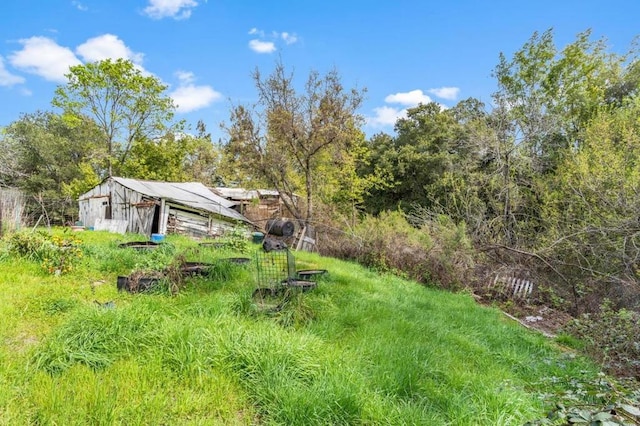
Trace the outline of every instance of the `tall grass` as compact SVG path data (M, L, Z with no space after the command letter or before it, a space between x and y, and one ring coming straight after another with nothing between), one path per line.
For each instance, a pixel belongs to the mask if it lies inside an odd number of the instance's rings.
M217 265L209 276L189 278L177 295L116 293L115 276L144 261L146 253L127 253L123 262L116 266L119 236L89 232L81 233L88 259L69 277L44 276L28 261L3 261L0 273L0 424L347 424L519 424L540 416L545 408L538 395L549 390L551 380L596 374L586 361L563 355L550 341L506 321L497 311L477 306L469 296L438 291L388 275L380 275L356 265L305 253L296 253L299 266L329 270L314 292L291 294L278 312L262 311L251 295L256 286L251 267L216 261L235 253L203 250L187 238L169 237L173 255L185 255L189 260L208 261ZM93 301L113 301L112 305L100 305Z

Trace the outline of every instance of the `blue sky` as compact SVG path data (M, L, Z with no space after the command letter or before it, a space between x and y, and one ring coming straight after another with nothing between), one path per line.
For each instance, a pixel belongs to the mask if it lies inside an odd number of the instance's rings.
M254 102L256 92L250 76L255 68L268 75L278 58L303 83L311 69L324 73L335 67L340 72L345 87L367 88L366 99L360 112L368 120L364 130L370 135L379 131L392 132L395 120L408 107L431 100L450 107L463 98L476 97L488 104L496 86L491 74L501 51L509 56L536 32L553 28L557 45L562 46L572 41L579 32L592 29L594 38L606 38L612 52L624 53L639 32L640 0L609 0L465 1L303 0L248 1L236 0L5 0L0 5L0 127L18 119L20 114L53 109L50 104L55 88L65 82L64 75L70 65L108 58L128 58L169 86L168 92L178 106L178 117L193 125L202 119L214 137L222 136L218 124L228 119L230 106Z

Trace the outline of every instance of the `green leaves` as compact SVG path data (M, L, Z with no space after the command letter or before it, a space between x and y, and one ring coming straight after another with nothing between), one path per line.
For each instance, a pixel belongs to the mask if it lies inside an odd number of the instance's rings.
M120 59L113 61L109 59L101 61L70 67L70 73L66 75L68 83L57 88L52 104L62 109L67 120L74 122L81 117L89 117L95 122L102 132L100 140L107 152L108 174L112 174L114 166L119 166L125 161L134 142L145 139L153 139L166 131L172 119L175 107L172 100L164 94L167 86L154 76L145 76L131 61Z

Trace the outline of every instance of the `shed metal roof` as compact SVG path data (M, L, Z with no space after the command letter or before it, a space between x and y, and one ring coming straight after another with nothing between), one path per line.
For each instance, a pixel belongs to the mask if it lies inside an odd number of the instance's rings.
M215 194L204 185L198 182L170 182L148 181L118 177L112 177L112 180L132 190L148 196L163 199L194 208L199 210L203 210L237 220L251 223L248 219L238 212L230 208L235 203Z
M242 188L216 187L211 190L221 196L227 199L244 201L266 196L275 197L279 196L280 194L277 190L271 189L263 189L249 190Z
M245 201L254 199L258 198L258 192L254 190L248 190L241 188L215 187L217 188L212 188L212 191L224 198L228 200L236 200Z

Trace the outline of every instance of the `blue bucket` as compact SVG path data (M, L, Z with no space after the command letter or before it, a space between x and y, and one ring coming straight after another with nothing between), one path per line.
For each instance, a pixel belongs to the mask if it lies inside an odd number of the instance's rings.
M163 234L152 233L151 236L151 241L154 242L159 243L163 241L164 241L165 237Z

